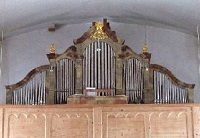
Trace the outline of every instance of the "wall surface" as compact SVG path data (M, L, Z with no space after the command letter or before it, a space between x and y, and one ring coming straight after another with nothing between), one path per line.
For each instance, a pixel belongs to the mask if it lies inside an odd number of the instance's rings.
M127 105L113 105L108 105L69 105L37 106L14 106L8 105L4 106L0 106L0 138L23 138L27 137L48 138L87 138L129 138L133 137L142 138L190 138L200 138L200 104L164 105Z
M47 28L25 33L11 37L7 38L4 42L3 49L3 71L2 82L0 85L0 103L5 103L5 90L4 85L16 83L26 76L27 73L34 68L49 63L46 56L49 52L50 43L54 43L56 47L56 53L61 53L65 51L69 46L73 45L73 39L79 38L84 32L88 30L91 24L75 24L71 25L59 26L55 32L48 32ZM146 34L147 38L147 43L149 47L149 51L152 55L151 63L156 63L168 68L179 79L187 83L191 83L196 84L195 89L195 102L200 102L199 87L198 63L197 56L197 41L195 37L190 35L175 31L147 26ZM141 25L134 24L130 24L114 23L110 22L111 30L116 31L118 37L125 39L125 45L129 46L138 53L142 52L141 48L145 41L145 27Z

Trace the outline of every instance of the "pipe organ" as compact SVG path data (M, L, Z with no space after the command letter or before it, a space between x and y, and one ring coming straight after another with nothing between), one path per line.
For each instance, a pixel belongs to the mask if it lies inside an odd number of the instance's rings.
M6 86L7 92L7 104L66 104L68 96L84 94L84 91L87 91L87 88L94 88L97 96L112 97L114 98L118 95L127 95L127 103L133 104L134 103L153 103L160 104L183 103L189 103L193 102L193 94L194 84L187 84L179 80L166 68L156 64L150 64L151 54L144 50L142 54L137 54L129 47L124 44L124 40L117 37L115 32L111 30L110 26L106 19L102 22L96 22L91 25L93 26L79 38L74 40L74 45L69 47L64 53L60 54L55 53L55 48L51 47L52 51L47 56L49 60L49 65L45 65L34 69L22 80L18 83Z

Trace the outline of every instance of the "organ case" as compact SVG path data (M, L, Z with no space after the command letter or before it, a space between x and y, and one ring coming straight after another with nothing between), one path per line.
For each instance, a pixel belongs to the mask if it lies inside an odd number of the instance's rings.
M50 64L35 68L22 80L18 83L6 86L7 92L7 104L63 104L67 103L67 98L72 95L81 94L89 87L95 88L98 93L98 96L110 96L114 97L117 95L126 95L128 103L155 103L159 104L182 103L189 103L193 102L193 94L194 84L187 84L179 80L166 68L156 64L150 64L151 55L145 48L142 54L137 54L129 47L124 44L124 40L117 37L115 32L111 30L110 26L106 19L103 20L105 21L93 23L89 30L83 34L80 38L74 40L74 45L70 47L62 54L56 54L53 49L50 54L47 54Z

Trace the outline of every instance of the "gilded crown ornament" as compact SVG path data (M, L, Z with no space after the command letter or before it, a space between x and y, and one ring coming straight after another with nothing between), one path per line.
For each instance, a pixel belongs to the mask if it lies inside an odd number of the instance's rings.
M54 44L51 44L50 49L50 53L51 53L55 54L55 49L56 51L55 46Z
M91 39L96 39L94 40L99 39L104 39L108 38L107 34L103 31L103 23L100 21L94 23L96 24L93 26L95 26L95 30L93 34L91 35Z

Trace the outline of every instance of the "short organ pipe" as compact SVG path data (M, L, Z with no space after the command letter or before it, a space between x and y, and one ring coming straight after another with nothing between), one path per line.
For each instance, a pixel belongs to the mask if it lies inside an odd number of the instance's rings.
M155 103L159 103L168 104L173 103L171 104L184 103L188 103L188 93L186 89L179 87L172 82L169 77L166 76L166 74L164 74L158 71L154 70L153 73L153 82L154 98Z

